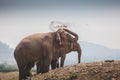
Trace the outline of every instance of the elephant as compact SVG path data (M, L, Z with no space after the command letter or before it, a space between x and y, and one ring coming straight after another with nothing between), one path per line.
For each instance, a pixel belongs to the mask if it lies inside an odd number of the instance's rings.
M51 64L51 68L54 69L61 67L65 66L64 65L64 63L66 56L66 54L70 53L72 51L77 51L78 55L78 63L82 62L80 61L81 59L81 55L82 51L81 53L81 48L79 44L80 43L74 42L73 45L73 47L69 47L68 49L62 48L61 48L59 52L59 57L58 55L57 59L53 60ZM59 58L61 58L61 59L59 63ZM59 64L60 62L60 66Z
M23 80L27 79L28 75L29 77L31 73L30 72L31 68L39 61L41 65L40 64L41 69L40 71L41 73L45 73L49 71L49 66L51 63L53 59L54 61L54 57L57 57L57 54L55 53L58 53L59 49L63 47L66 48L67 48L72 44L69 40L69 39L78 40L78 36L73 32L67 29L58 29L57 31L53 32L42 33L38 33L28 36L21 40L21 41L17 46L14 51L14 55L19 71L19 80ZM70 35L72 36L67 36Z
M56 53L57 55L57 57L54 57L51 63L51 68L54 69L59 68L59 59L61 56L61 60L60 63L61 61L60 67L63 67L65 58L66 58L66 54L72 51L77 51L78 53L78 63L80 63L81 57L81 48L78 42L76 41L79 39L73 40L75 39L69 39L69 42L72 44L68 45L70 46L66 48L62 47L59 49L58 53ZM37 74L41 73L41 72L40 69L41 71L40 67L41 63L39 62L35 65L37 65ZM77 39L78 37L78 35L76 34ZM69 33L68 36L70 37ZM69 32L69 31L68 30L68 32Z

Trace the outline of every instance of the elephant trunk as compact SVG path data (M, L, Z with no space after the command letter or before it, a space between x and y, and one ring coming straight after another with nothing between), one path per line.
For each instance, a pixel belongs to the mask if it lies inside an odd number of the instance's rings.
M82 52L80 47L79 45L77 50L78 54L78 63L82 62L81 61L81 54Z
M67 29L62 29L73 35L74 36L75 36L74 40L77 41L78 39L78 35L75 33Z

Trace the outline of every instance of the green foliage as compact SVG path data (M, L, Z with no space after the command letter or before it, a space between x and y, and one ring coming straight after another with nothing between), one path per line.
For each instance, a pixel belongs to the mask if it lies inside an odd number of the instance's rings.
M67 80L73 80L77 78L77 75L74 73L72 73Z
M18 70L16 65L6 63L6 62L2 63L0 65L0 72L6 72L17 71Z

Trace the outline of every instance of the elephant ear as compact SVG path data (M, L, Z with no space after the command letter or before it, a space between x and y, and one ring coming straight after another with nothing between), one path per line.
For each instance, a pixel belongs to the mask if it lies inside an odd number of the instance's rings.
M64 44L67 37L66 38L67 34L65 30L64 32L64 30L60 28L60 29L57 30L56 33L57 36L56 37L57 41L59 41L59 44L62 45Z

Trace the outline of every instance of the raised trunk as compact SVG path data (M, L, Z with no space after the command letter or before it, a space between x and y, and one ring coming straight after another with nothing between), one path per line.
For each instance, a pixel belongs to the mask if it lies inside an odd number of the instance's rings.
M75 36L74 40L77 41L78 39L78 35L75 33L67 29L62 29L73 35L74 36Z

